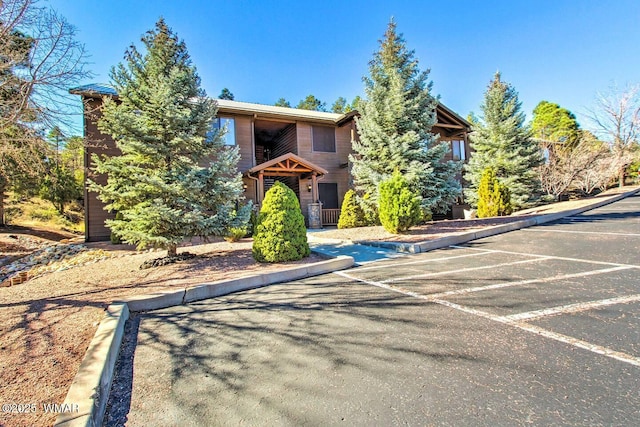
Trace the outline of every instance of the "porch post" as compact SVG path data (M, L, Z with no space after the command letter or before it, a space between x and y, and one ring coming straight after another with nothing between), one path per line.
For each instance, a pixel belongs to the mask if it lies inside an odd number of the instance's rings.
M258 201L258 206L261 207L262 202L264 198L264 175L263 171L259 171L258 184L258 198L257 203Z
M312 202L315 203L319 201L318 198L318 189L317 178L317 174L316 172L312 172Z

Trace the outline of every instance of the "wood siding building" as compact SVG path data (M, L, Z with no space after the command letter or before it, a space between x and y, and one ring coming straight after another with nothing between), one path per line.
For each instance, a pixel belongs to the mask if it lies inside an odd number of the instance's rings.
M226 142L231 145L237 145L240 152L239 170L243 175L246 197L259 206L265 193L276 180L280 180L292 189L298 197L305 217L310 205L320 201L322 208L323 224L336 224L344 195L350 187L349 156L352 151L351 141L358 137L354 119L357 113L339 114L263 105L226 100L217 100L219 111L216 125L227 127ZM85 168L88 176L100 182L107 178L92 176L91 155L98 154L116 155L118 151L112 138L100 132L96 125L101 115L102 98L106 96L117 97L115 91L108 86L86 85L69 91L81 96L84 103ZM440 140L449 142L451 149L448 159L466 160L470 151L467 138L470 124L440 103L437 108L437 123L431 131L440 135ZM108 240L111 232L104 225L105 220L114 216L104 210L104 204L98 199L96 193L85 191L85 237L87 241Z

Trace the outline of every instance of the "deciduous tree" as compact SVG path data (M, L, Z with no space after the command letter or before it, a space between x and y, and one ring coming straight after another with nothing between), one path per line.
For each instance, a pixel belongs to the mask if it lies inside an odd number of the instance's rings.
M542 189L549 195L553 195L556 200L563 194L577 185L579 181L586 183L592 182L595 177L593 173L597 170L598 182L602 181L602 161L606 161L610 155L610 151L606 145L596 139L594 135L587 131L580 131L578 139L571 148L563 144L547 142L541 142L549 154L544 164L540 166L539 170Z
M3 195L8 186L17 185L20 177L31 178L44 172L44 153L47 148L41 130L68 123L71 114L80 112L80 107L67 91L80 80L91 75L87 70L87 57L83 45L75 39L75 28L48 6L43 6L36 0L5 0L0 2L0 225L3 224Z
M595 108L590 111L590 118L594 126L595 133L611 144L613 155L617 158L616 162L619 166L619 185L624 186L625 169L631 161L632 146L640 141L640 84L621 90L614 86L606 93L598 93Z

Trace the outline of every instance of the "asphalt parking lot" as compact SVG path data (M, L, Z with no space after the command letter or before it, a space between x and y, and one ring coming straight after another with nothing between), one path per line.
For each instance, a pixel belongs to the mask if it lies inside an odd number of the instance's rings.
M117 402L106 417L109 425L208 425L639 425L640 402L640 196L636 195L604 207L548 224L471 242L465 245L395 259L322 276L142 314L130 319L113 401Z

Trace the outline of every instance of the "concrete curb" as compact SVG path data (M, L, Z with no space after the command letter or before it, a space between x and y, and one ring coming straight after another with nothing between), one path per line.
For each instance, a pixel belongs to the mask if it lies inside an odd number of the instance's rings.
M461 234L449 236L424 242L414 243L376 242L374 241L356 241L354 243L395 250L399 252L414 253L425 252L463 243L532 226L551 222L565 217L574 215L612 203L640 192L640 188L623 193L607 197L603 199L582 207L555 213L541 214L525 219Z
M355 259L347 256L339 256L333 259L280 271L241 278L188 287L183 289L138 296L111 304L107 309L107 314L98 327L63 403L70 410L60 414L56 420L54 427L88 427L101 426L106 408L116 363L124 333L124 326L131 312L144 311L169 307L278 283L319 275L352 267Z
M107 314L100 324L86 352L83 360L67 394L63 406L71 409L62 413L58 416L54 425L62 427L101 426L111 386L115 365L124 333L124 328L126 321L129 317L129 309L126 303L114 303L107 308Z

